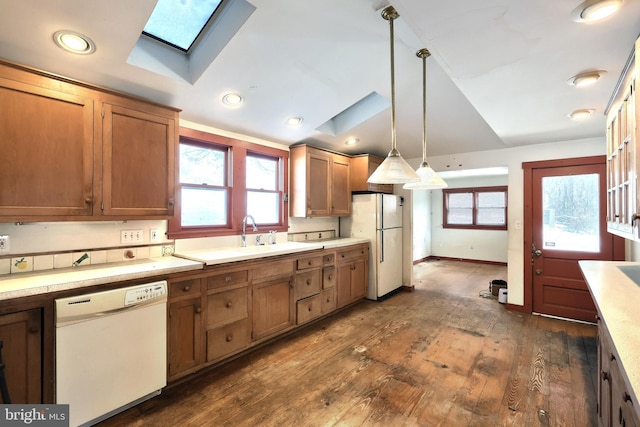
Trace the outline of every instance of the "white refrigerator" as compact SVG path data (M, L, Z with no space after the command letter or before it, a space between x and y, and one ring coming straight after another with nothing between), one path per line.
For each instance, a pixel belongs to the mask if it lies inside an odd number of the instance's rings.
M371 243L369 261L369 282L367 298L373 300L380 300L398 290L402 285L402 213L403 197L396 195L377 193L355 194L352 197L352 213L350 217L343 217L340 221L340 233L342 237L361 237L369 239Z

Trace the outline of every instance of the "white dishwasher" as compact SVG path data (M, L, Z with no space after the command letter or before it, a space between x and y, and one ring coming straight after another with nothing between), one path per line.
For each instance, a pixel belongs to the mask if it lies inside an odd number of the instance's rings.
M56 404L69 404L70 426L92 425L158 394L166 384L166 325L167 281L160 281L151 283L55 300L56 346L55 354Z

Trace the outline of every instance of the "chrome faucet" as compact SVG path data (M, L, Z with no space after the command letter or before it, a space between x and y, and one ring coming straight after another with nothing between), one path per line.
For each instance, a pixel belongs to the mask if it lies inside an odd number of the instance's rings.
M252 215L247 215L243 218L242 223L242 241L241 245L242 247L246 247L246 225L248 220L252 220L251 221L253 225L253 232L258 231L258 229L255 220Z

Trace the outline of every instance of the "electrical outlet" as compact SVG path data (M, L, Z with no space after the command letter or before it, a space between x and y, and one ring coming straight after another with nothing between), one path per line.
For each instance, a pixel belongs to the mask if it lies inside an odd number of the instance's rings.
M158 242L160 239L159 231L156 229L151 229L150 232L150 241L153 242Z
M9 235L0 235L0 253L8 252L10 249L9 239Z
M143 242L143 230L139 229L133 230L121 230L121 243L139 243Z

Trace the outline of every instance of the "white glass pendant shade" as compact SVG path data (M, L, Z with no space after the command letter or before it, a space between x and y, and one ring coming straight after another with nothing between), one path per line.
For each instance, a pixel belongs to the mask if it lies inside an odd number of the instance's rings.
M368 183L381 184L402 184L410 182L415 182L420 180L418 175L402 157L396 147L395 96L394 52L394 32L393 21L400 16L392 6L387 6L382 12L382 17L389 21L390 33L390 53L391 75L391 113L392 135L392 146L391 150L384 161L377 168L367 181Z
M401 156L397 150L392 149L384 160L367 180L368 183L379 184L400 184L419 181L420 177L412 168Z
M403 186L404 189L417 190L423 190L440 189L448 187L447 183L424 161L417 170L416 172L420 178L420 181L407 183Z

